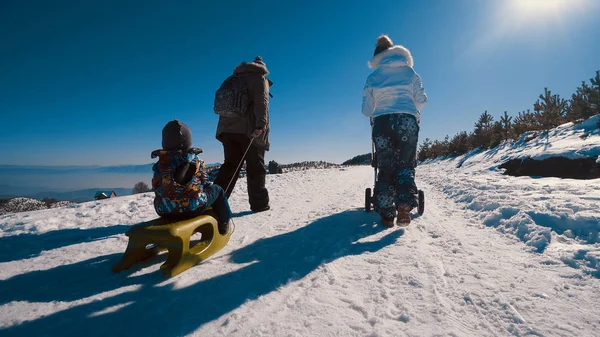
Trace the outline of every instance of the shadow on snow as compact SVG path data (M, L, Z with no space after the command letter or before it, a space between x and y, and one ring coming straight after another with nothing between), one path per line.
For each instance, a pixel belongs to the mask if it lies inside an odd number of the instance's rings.
M184 288L174 289L174 283L159 285L164 280L159 272L128 278L126 273L112 274L109 267L118 260L121 254L111 254L74 264L17 276L0 282L0 289L9 290L10 294L1 295L2 303L19 300L33 302L72 301L133 284L142 285L139 289L77 306L11 327L0 330L2 336L26 336L39 334L61 336L104 336L108 335L179 336L191 333L203 325L229 313L248 301L270 293L295 280L301 279L322 265L345 256L374 252L394 243L405 231L399 230L391 231L375 242L357 242L381 231L381 227L374 225L372 216L360 209L343 212L319 219L308 225L287 233L258 240L229 254L232 263L251 263L237 270L202 281ZM160 256L146 263L155 263Z

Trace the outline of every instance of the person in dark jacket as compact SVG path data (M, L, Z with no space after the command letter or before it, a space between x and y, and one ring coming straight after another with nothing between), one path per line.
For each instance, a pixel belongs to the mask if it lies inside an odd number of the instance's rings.
M188 126L176 119L166 124L162 131L162 149L153 151L151 155L153 159L158 157L158 162L153 165L153 171L152 188L155 193L154 206L156 211L159 216L177 221L192 218L201 214L211 206L217 217L219 234L225 235L229 230L229 222L232 215L227 198L222 187L208 181L205 171L205 163L198 158L198 154L202 153L202 149L192 147L192 134Z
M261 57L257 56L254 61L242 63L235 68L234 74L242 79L245 83L248 91L249 107L247 116L241 117L230 117L220 116L217 128L216 137L223 145L224 151L224 161L214 182L225 188L226 196L230 197L238 178L242 161L245 160L247 176L247 185L250 207L252 211L257 212L265 211L270 209L268 191L265 185L266 174L265 163L265 152L270 149L269 136L270 129L269 120L269 89L272 83L266 76L269 72ZM246 148L248 150L244 159Z

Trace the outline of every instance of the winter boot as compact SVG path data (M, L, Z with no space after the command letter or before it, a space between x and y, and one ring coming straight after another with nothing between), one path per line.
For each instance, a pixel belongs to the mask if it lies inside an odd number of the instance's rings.
M402 227L407 226L410 224L411 220L410 215L411 207L405 204L401 204L397 206L397 216L396 223L397 225Z
M251 211L257 213L266 211L270 210L270 206L268 205L265 206L257 208L252 208L251 206Z
M393 218L389 219L383 218L382 216L381 222L384 226L388 228L392 228L394 226L394 222Z
M229 224L231 220L227 222L219 222L218 224L218 228L219 234L224 235L226 235L229 230Z

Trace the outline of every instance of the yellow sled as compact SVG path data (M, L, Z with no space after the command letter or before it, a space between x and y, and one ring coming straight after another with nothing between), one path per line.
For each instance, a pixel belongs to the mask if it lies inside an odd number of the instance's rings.
M166 277L172 277L192 267L205 260L223 248L228 242L232 232L231 227L226 235L219 234L216 217L214 213L210 210L197 217L181 221L176 221L160 218L135 225L125 233L129 238L127 249L119 262L112 267L113 272L118 272L128 269L136 263L152 257L165 248L168 252L167 261L159 268ZM190 238L195 233L201 233L200 241L190 248Z

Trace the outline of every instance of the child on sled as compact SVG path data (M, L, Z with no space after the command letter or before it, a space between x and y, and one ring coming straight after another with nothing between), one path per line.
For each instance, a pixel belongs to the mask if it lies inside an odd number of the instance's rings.
M154 175L152 181L152 188L155 193L154 206L158 215L168 219L183 220L195 217L201 214L211 206L217 217L219 234L224 235L229 231L229 223L232 214L229 205L228 200L222 187L207 181L207 176L205 172L205 163L197 157L203 150L192 147L192 136L190 128L179 120L173 120L166 124L162 131L162 149L153 151L150 157L154 158L158 157L158 161L153 167Z

